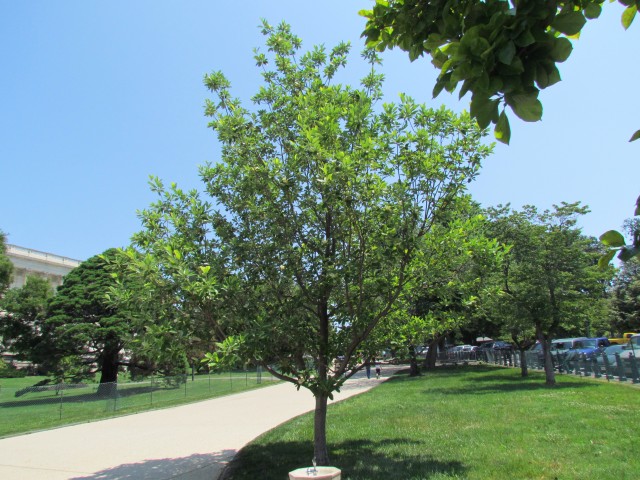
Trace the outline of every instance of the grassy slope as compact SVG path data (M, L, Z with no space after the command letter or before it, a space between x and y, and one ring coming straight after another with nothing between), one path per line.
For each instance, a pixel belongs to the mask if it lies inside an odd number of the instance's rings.
M344 479L374 480L379 479L574 479L583 478L616 479L633 478L640 470L640 408L640 389L568 376L558 376L559 384L556 388L545 388L543 376L534 372L529 379L521 379L517 370L486 367L440 370L418 378L400 376L367 393L331 407L328 416L330 452L333 463L342 469ZM312 416L305 415L267 433L243 450L227 474L228 479L262 478L285 479L288 471L311 464Z
M76 423L92 421L159 408L164 408L226 395L273 384L270 375L263 375L263 384L257 385L254 377L250 382L243 373L234 374L232 382L228 374L196 376L196 381L192 382L190 376L186 384L174 387L160 385L151 387L149 383L123 383L118 385L118 399L102 399L95 395L97 384L90 384L87 388L64 391L62 397L54 391L32 393L16 398L14 393L47 377L29 377L14 379L0 379L0 437L19 434Z

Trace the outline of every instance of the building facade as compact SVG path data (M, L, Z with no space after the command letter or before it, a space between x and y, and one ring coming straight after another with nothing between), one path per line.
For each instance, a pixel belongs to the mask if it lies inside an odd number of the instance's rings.
M6 244L6 254L14 266L13 280L9 288L18 288L24 286L27 275L36 275L40 277L48 279L54 288L62 285L64 276L82 263L81 261L53 254L9 244Z

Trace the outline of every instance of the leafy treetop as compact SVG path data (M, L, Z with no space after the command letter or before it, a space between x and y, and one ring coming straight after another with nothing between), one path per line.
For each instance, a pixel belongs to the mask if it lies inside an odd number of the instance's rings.
M373 9L359 12L369 20L363 33L368 45L380 51L397 46L408 52L412 61L426 53L431 55L433 65L441 70L432 93L436 97L443 89L453 93L460 83L460 98L471 91L471 114L483 129L495 123L495 135L498 140L508 144L510 139L510 126L505 110L508 105L520 119L530 122L541 120L543 108L538 96L540 90L548 87L562 80L556 64L566 61L572 50L571 39L578 38L587 20L599 17L605 0L563 0L551 2L546 0L482 0L377 0ZM625 8L621 18L624 29L631 25L640 4L639 0L618 0ZM640 137L640 129L632 136L630 142Z

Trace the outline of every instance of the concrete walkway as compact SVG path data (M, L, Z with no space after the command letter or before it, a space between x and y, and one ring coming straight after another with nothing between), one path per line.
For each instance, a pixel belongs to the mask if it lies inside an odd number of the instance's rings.
M0 480L60 480L64 479L85 480L164 480L169 479L192 480L216 480L225 466L243 446L259 435L290 419L314 409L314 398L305 388L298 391L289 382L187 405L44 431L0 440ZM380 382L374 378L369 379L361 372L347 382L340 393L335 395L335 402L366 391ZM384 365L382 381L395 373L399 368Z

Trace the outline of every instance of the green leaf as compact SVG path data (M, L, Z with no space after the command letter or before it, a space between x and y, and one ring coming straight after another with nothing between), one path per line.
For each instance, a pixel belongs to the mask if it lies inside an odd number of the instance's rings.
M625 30L629 28L634 19L638 9L637 4L634 4L626 8L622 15L622 24L625 29Z
M637 130L632 136L629 141L630 142L632 142L640 138L640 130Z
M622 234L615 230L609 230L600 236L599 239L604 245L612 247L621 247L625 245L625 240Z
M572 44L570 40L564 37L555 38L552 49L550 53L552 58L557 62L564 62L570 55L572 51Z
M535 38L529 29L528 29L524 31L515 39L515 44L520 47L525 47L531 45L535 43Z
M511 132L508 118L504 110L501 113L495 128L494 131L495 138L499 141L508 145L510 141Z
M605 269L613 258L616 252L616 250L610 250L599 258L598 263L598 267L602 269Z
M499 61L505 64L510 65L515 55L516 51L515 45L513 41L509 41L498 53L498 57Z
M537 92L529 94L518 94L505 96L505 99L511 107L516 115L524 121L531 122L539 121L542 117L543 109L541 102L537 98Z
M537 86L541 89L546 88L549 84L549 78L546 70L543 65L538 64L536 67L536 78L535 78Z
M470 107L470 113L472 117L476 118L479 126L483 129L487 128L489 124L496 121L498 116L498 110L499 100L492 100L487 96L480 94L473 95Z
M594 19L599 17L601 13L602 9L602 8L599 4L593 3L589 3L585 9L584 10L584 11L586 18L590 19Z
M575 35L579 33L586 22L586 18L581 11L569 11L571 12L561 13L557 15L551 26L555 29L566 35Z
M559 72L555 64L553 64L551 69L547 70L548 76L548 86L550 86L561 81L561 77Z

